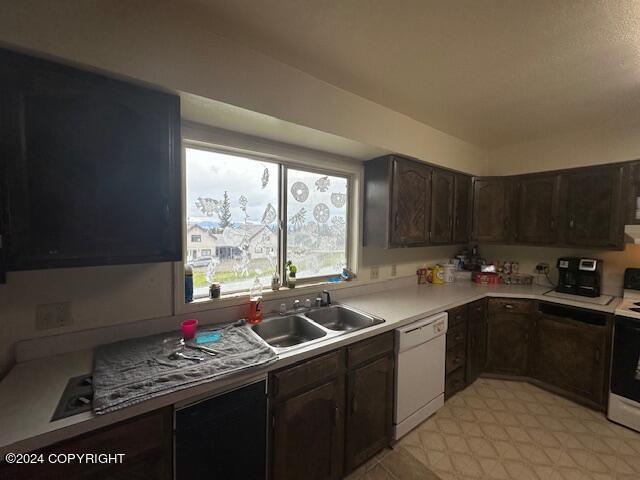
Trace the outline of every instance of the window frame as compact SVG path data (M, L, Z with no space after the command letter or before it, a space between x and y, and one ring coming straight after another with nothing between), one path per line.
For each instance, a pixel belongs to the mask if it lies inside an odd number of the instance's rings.
M304 162L260 152L255 152L202 141L183 138L183 159L182 163L183 189L181 200L182 204L182 217L183 239L186 243L187 220L186 189L186 149L194 149L228 155L233 155L261 162L267 162L276 165L279 173L278 198L278 239L277 243L278 253L278 272L280 276L282 285L286 276L287 196L287 175L288 169L292 169L305 172L343 178L347 181L346 228L345 255L346 268L356 272L355 257L352 250L359 239L360 228L353 225L354 204L356 196L354 192L356 173L352 172L337 170L330 167L317 167ZM296 278L296 287L323 283L328 283L330 278L339 276L342 272L336 272L332 274L301 278ZM249 290L236 290L223 292L222 299L231 297L244 296L248 295ZM184 295L180 296L176 295L176 302L181 302L182 308L176 308L177 311L191 311L189 307L195 303L184 303ZM214 302L219 299L212 300L206 297L194 297L194 302L198 304ZM184 272L184 265L188 260L186 249L183 249L183 266L177 269ZM270 289L270 285L262 285L266 292ZM287 290L286 286L281 286L282 290ZM295 153L291 153L290 157L295 157Z

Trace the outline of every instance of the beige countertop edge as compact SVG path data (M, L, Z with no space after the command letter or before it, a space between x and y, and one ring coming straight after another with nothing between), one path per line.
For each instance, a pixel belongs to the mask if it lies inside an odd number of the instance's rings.
M0 459L8 452L16 453L32 451L81 434L160 408L219 393L252 380L271 371L326 352L403 326L425 317L486 297L525 298L613 313L621 299L617 298L605 306L543 296L550 288L537 286L481 286L465 282L440 286L422 285L347 298L340 302L386 319L385 323L363 330L339 336L283 354L276 362L264 367L253 368L225 377L149 400L106 415L98 415L88 412L53 422L49 421L69 378L91 371L93 351L86 350L33 360L16 365L0 384Z

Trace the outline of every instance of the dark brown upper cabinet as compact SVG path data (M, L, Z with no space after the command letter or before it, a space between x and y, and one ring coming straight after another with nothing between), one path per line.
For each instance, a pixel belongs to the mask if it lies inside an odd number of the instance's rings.
M473 179L473 220L472 237L476 242L497 243L504 243L508 241L510 236L511 204L512 180L507 177L479 177Z
M624 220L624 225L636 225L640 224L640 210L637 205L637 201L640 196L640 161L628 162L624 167L623 196Z
M616 248L623 248L624 234L624 226L622 202L622 177L624 169L621 165L602 167L594 167L568 172L562 175L560 206L560 211L562 215L560 231L561 243L570 246Z
M432 168L423 163L395 156L385 156L365 163L365 201L364 224L364 245L388 248L399 247L422 246L429 244L431 181Z
M6 179L3 193L6 260L8 270L169 261L181 260L180 144L180 104L177 96L96 74L0 49L0 85L2 112L0 116L0 155Z
M454 183L453 222L452 243L467 243L469 240L469 234L471 219L471 177L460 174L456 174Z
M429 243L429 234L428 230L431 210L429 205L432 169L428 166L420 163L402 159L395 159L393 167L392 200L391 211L391 245L399 247L408 246L421 246Z
M432 176L431 215L430 238L430 243L435 244L448 244L452 243L454 211L454 203L455 175L451 172L438 169L434 169Z
M515 221L516 223L514 237L516 243L545 245L557 242L558 220L558 201L560 190L560 175L556 174L517 177L516 182Z

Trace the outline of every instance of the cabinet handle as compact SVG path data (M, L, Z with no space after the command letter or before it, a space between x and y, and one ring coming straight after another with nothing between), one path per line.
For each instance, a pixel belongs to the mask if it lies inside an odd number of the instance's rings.
M505 309L509 309L510 310L515 308L515 306L511 304L505 304L504 307Z
M600 350L598 347L595 352L595 359L598 364L600 360Z
M569 226L572 230L574 227L574 221L572 218L569 222Z
M338 407L334 402L334 413L333 420L334 426L336 426L338 425L338 421L340 414L340 412Z
M352 397L351 408L352 413L356 413L358 409L358 404L355 393L354 393Z
M553 230L555 229L555 219L553 218L551 218L550 223L550 229Z

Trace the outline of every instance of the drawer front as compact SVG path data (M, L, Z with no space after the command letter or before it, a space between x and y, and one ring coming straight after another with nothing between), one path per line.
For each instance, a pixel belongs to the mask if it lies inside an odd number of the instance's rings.
M447 351L452 349L460 345L466 345L467 327L466 322L448 329L447 333L446 342L446 347Z
M446 375L445 386L445 399L449 398L456 393L460 391L466 387L465 376L465 368L460 368Z
M467 305L461 305L461 306L448 310L448 319L449 327L455 326L461 323L465 323L467 319Z
M277 399L285 397L295 392L306 389L324 380L333 378L344 373L344 350L340 349L306 361L281 371L275 372L271 377L271 387L272 397Z
M489 312L492 313L532 313L534 309L534 302L529 300L511 299L501 299L493 298L488 301L489 307Z
M389 332L384 334L362 341L351 346L347 347L347 364L348 368L352 368L356 366L381 356L394 350L394 332Z
M466 355L466 349L464 343L446 352L446 370L447 374L460 367L462 367L465 365Z

